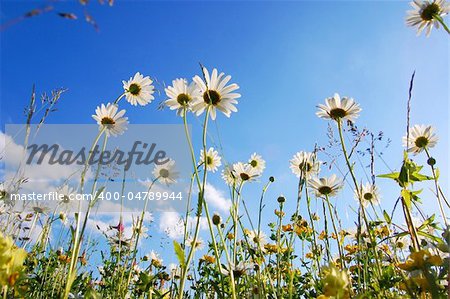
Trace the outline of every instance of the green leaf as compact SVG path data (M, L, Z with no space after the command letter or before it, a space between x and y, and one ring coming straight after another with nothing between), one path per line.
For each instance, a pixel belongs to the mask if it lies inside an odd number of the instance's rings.
M389 178L397 181L399 176L399 172L394 172L387 174L377 175L377 177L382 178Z
M403 152L403 160L405 160L403 161L408 160L408 153L405 149Z
M419 230L424 228L428 226L433 223L435 218L435 214L432 215L423 222L418 228Z
M424 189L418 189L420 190L410 191L413 195L417 195L421 193L423 190Z
M398 180L399 184L403 187L405 187L408 185L409 181L409 170L407 165L407 161L404 161L403 166L402 164L401 170L399 174Z
M98 199L101 194L102 194L105 189L105 186L103 186L99 189L98 189L93 199L90 204L91 204L91 207L94 206L94 205Z
M410 176L411 180L414 181L419 182L417 181L433 180L433 177L429 176L423 175L417 172L418 173L411 173Z
M405 189L402 189L401 194L402 197L404 202L408 209L412 208L411 207L411 199L412 199L410 191Z
M419 230L417 233L422 236L424 236L432 240L438 244L445 244L443 240L438 237L425 232Z
M384 210L383 209L383 214L385 221L389 224L391 224L391 218L388 213Z
M173 241L175 253L179 262L181 267L183 268L185 265L185 256L184 251L180 244L176 241L175 240Z

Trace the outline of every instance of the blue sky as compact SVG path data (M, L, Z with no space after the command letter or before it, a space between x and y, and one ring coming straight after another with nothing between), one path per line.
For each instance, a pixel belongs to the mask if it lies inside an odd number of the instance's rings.
M17 23L1 33L1 121L3 130L5 123L23 123L23 108L28 102L32 84L36 83L37 91L48 91L56 87L69 88L57 110L49 119L49 123L93 123L91 115L100 103L114 100L122 89L121 80L127 79L137 71L168 84L177 77L190 78L199 73L199 61L210 69L214 67L233 76L232 80L240 85L239 111L228 119L220 115L217 120L223 152L227 161L247 160L254 151L260 153L268 163L263 182L272 174L277 181L267 194L268 206L264 214L268 222L273 220L274 199L281 193L286 194L288 207L294 208L297 180L290 172L288 162L298 150L312 150L315 143L326 144L327 122L315 117L316 105L335 92L352 97L364 108L356 124L361 127L366 126L375 132L382 131L392 140L390 147L384 150L384 158L394 170L400 166L402 155L401 139L405 131L406 101L411 72L416 71L411 117L413 123L434 124L441 139L433 153L442 167L448 160L449 73L448 37L443 30L433 31L430 38L416 36L414 29L406 27L404 18L409 6L407 2L308 1L272 2L181 2L125 1L110 7L91 4L89 10L100 26L99 34L88 23L59 18L53 12ZM163 96L147 107L126 107L130 123L170 124L182 122L171 110L156 111ZM15 18L37 6L40 2L1 1L1 22ZM392 207L397 196L393 182L379 182L384 188L382 200L386 208ZM248 189L244 195L249 206L255 207L263 183ZM337 205L351 214L347 206L355 204L349 187L338 200ZM80 5L70 2L56 4L56 11L82 13ZM427 213L438 212L435 199L425 203ZM199 123L192 118L193 136L200 142ZM442 169L442 186L448 190L448 169ZM212 183L226 193L226 188L217 174ZM390 172L381 162L377 162L378 173ZM216 135L213 125L211 134Z

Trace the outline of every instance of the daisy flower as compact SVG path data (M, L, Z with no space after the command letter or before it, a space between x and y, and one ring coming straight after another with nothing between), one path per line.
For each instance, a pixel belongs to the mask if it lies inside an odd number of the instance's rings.
M218 153L219 152L215 151L212 147L208 149L208 150L205 155L203 148L200 153L200 158L199 165L204 165L206 162L206 167L207 171L210 171L214 172L222 165L221 162L221 158Z
M17 193L18 188L19 187L14 185L16 184L8 184L5 182L1 183L0 184L0 200L9 205L13 203L11 199L11 194L13 194Z
M171 274L175 277L180 277L181 275L181 269L177 264L173 263L169 264L168 268Z
M32 206L32 209L34 213L39 214L48 214L50 211L50 206L49 208L46 204L39 202L36 203L36 204Z
M152 250L149 254L148 253L146 257L151 263L151 264L157 267L163 266L162 265L163 261L159 254Z
M253 153L250 158L248 162L256 171L260 176L262 174L264 169L265 169L265 163L267 163L263 160L261 156L255 153Z
M121 135L126 130L126 126L128 123L128 117L123 117L125 113L125 110L118 111L118 105L109 103L106 106L103 104L97 107L95 111L96 114L91 116L97 121L97 123L99 126L99 130L105 129L106 135L109 136L114 136Z
M370 203L374 205L378 205L380 201L380 196L379 192L378 187L369 183L364 184L366 185L361 185L359 189L361 189L359 191L355 190L355 199L359 201L359 197L361 196L363 207L367 207Z
M176 79L172 81L172 85L164 89L168 98L164 103L172 110L177 110L177 114L181 115L184 110L190 109L192 103L195 100L201 99L202 95L195 82L188 84L186 79Z
M237 183L245 182L248 181L250 182L256 180L256 179L259 175L255 168L254 168L249 164L240 162L233 164L233 172L235 175L237 179Z
M312 178L309 182L310 187L314 189L315 192L317 197L324 197L326 196L331 197L336 195L343 185L341 180L337 178L338 177L334 174L327 178Z
M309 178L313 175L318 175L320 168L320 162L316 160L315 154L311 152L305 152L301 151L296 153L290 161L290 167L292 171L298 178L302 177L303 178Z
M168 162L161 165L156 165L153 171L153 173L154 177L158 179L161 182L166 183L164 184L169 185L171 184L176 183L176 180L179 176L179 172L176 170L175 165L175 161L171 159Z
M227 165L222 171L222 178L228 186L233 186L236 182L236 176L231 165Z
M192 109L199 116L209 105L210 109L211 119L215 121L216 115L216 108L230 118L231 112L235 112L238 110L234 105L238 103L236 99L240 98L240 94L233 92L240 87L235 83L227 85L231 78L229 75L224 77L224 73L218 74L217 69L213 69L211 76L207 69L203 67L204 76L206 80L206 84L200 76L196 76L192 79L197 85L200 90L202 96L197 99L193 104Z
M202 250L204 247L204 242L201 238L197 238L196 242L194 244L194 239L191 237L187 239L187 241L186 245L190 247L194 245L194 248L197 250Z
M357 227L353 227L351 228L346 230L347 235L355 241L358 241L358 229ZM365 227L361 226L360 229L360 238L367 241L369 240L369 235Z
M425 1L419 0L415 0L409 4L414 8L412 10L408 11L408 15L406 19L406 24L412 27L417 26L417 35L420 35L422 31L426 28L426 36L429 36L433 27L439 28L440 23L445 15L447 15L450 10L450 5L445 0Z
M326 105L320 104L318 106L318 111L315 113L318 117L326 119L332 119L337 121L341 119L346 119L353 122L359 115L357 114L362 110L359 105L352 98L344 97L340 98L339 94L335 93L333 97L325 98Z
M73 188L66 184L59 189L57 190L58 196L61 202L60 202L62 206L63 207L67 210L69 210L74 207L75 207L75 203L77 194Z
M403 145L408 148L408 152L411 152L415 154L418 154L424 150L428 150L428 149L433 147L437 144L438 138L434 132L434 128L431 126L419 125L415 125L410 129L409 140L407 135L403 137Z
M403 250L407 250L411 244L411 240L409 236L410 235L402 235L404 236L397 237L395 241L395 245L397 249Z
M126 99L130 104L135 106L138 104L144 106L151 102L154 98L153 94L154 92L154 86L152 85L153 81L147 76L145 77L138 72L127 81L122 81L125 93Z
M135 225L137 226L133 226L133 229L135 234L140 234L138 235L142 236L140 237L145 239L149 237L148 232L148 228L146 226L142 225L140 229L138 224Z
M230 263L230 265L227 265L226 268L224 267L221 268L221 273L226 276L229 276L230 274L230 270L232 271L235 278L241 277L242 275L246 274L246 272L250 270L252 266L251 265L250 263L241 261L238 264Z
M251 245L256 248L260 248L260 249L264 250L264 245L267 244L267 237L265 233L261 231L255 230L251 230L246 233L248 240L250 244Z

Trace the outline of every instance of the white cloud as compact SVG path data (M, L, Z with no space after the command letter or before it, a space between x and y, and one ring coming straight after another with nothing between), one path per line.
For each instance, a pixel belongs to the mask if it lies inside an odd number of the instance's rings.
M161 232L165 233L168 236L173 239L177 239L182 237L184 232L184 223L182 218L181 218L179 213L175 212L162 212L160 216L159 224L159 228Z
M125 228L124 233L124 238L129 238L132 236L133 224L135 224L140 216L141 218L142 210L132 209L128 208L124 206L122 209L122 213L120 213L120 204L106 201L100 203L97 211L108 211L106 212L95 212L91 214L90 218L87 223L88 227L92 233L97 233L110 231L112 226L117 226L119 223L122 215L122 221ZM147 212L144 214L143 227L149 228L151 223L155 220L153 214ZM110 212L115 211L117 212Z
M162 212L160 215L159 224L159 228L161 232L166 234L169 238L176 239L183 237L184 231L184 220L179 213L175 212ZM189 216L188 221L188 231L193 234L197 221L197 217ZM200 217L200 230L204 230L208 229L208 225L206 217Z
M212 185L208 183L207 183L205 187L205 196L206 202L212 207L219 211L217 212L227 213L229 212L231 205L231 200L226 198L223 191L216 188Z
M21 163L26 156L24 156L24 147L16 143L12 137L0 131L0 155L2 158L2 162L5 163L6 170L3 174L3 180L12 183L21 178L25 178L27 182L21 185L21 193L35 192L40 193L45 193L54 190L61 185L62 181L67 180L79 180L82 166L76 165L65 165L55 164L51 165L47 162L50 158L47 154L40 165L36 164L27 164ZM85 177L89 179L92 175L89 170Z
M169 237L173 239L177 239L183 237L184 231L184 216L177 212L165 211L160 213L159 224L159 229ZM231 200L226 198L224 192L207 183L205 187L205 199L212 211L228 214L231 206ZM188 230L191 234L194 232L197 221L197 216L189 216L188 221ZM208 223L206 217L202 216L200 220L200 230L208 230Z
M23 157L23 146L21 145L16 144L12 137L8 135L7 135L0 131L0 157L3 159L0 161L5 162L8 158L7 162L11 165L18 166Z

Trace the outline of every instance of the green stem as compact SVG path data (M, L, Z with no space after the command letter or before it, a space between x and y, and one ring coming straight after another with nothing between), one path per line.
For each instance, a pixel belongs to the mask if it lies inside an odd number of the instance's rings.
M320 253L319 250L317 243L316 237L316 233L315 229L314 220L312 216L310 201L311 203L311 200L309 196L307 181L305 181L305 193L307 204L307 208L309 217L311 224L313 239L313 248L312 252L314 256L314 260L316 261L317 266L319 273L321 272L319 260L315 258L316 257L316 253Z
M184 109L183 117L183 121L185 130L185 134L187 139L190 150L192 163L193 163L195 176L199 191L198 196L197 212L196 213L197 219L195 228L194 233L193 245L196 243L199 231L201 214L202 214L202 203L204 196L204 190L200 181L195 155L191 139L189 133L187 125L187 109ZM189 270L189 265L192 259L196 246L191 246L189 251L187 260L185 266L182 270L182 275L181 275L179 292L178 297L179 299L183 299L183 292L188 270ZM206 127L206 123L208 116L209 109L207 109L206 116L204 126L204 131L203 135L205 135ZM206 163L205 166L205 171L204 178L206 175Z
M133 254L130 266L130 269L127 281L127 287L130 283L133 270L132 272L131 268L132 269L136 259L137 253L137 249L139 241L143 223L149 200L149 196L148 194L152 188L154 184L159 178L160 177L156 177L152 182L147 191L146 196L147 197L139 220L138 228L136 237L135 244L133 251Z
M117 105L122 98L126 95L126 92L124 92L124 93L117 97L113 104Z
M232 298L235 299L236 299L235 283L233 269L233 264L231 260L230 256L227 249L227 246L224 246L224 249L226 257L228 264L229 272L231 283ZM217 226L218 233L222 244L226 244L223 234L220 228L220 226Z
M199 189L199 193L197 209L197 220L194 233L193 244L195 245L197 241L199 232L201 215L202 213L202 207L204 207L206 215L216 259L219 270L221 269L220 261L220 257L218 251L216 242L213 230L213 225L209 216L209 212L207 204L204 198L204 194L206 182L207 172L207 166L205 162L204 167L203 180L200 184L199 173L198 175L197 165L194 152L187 128L187 124L186 115L188 111L184 110L184 122L186 135L190 148L192 161L194 165L195 173ZM192 260L195 249L195 246L191 246L186 263L185 267L182 271L182 275L180 283L180 291L178 297L180 299L182 299L184 286L189 268L189 265ZM206 153L206 141L208 120L209 118L210 107L208 105L206 112L204 124L203 129L203 149L205 155Z
M260 199L259 206L258 223L257 229L258 233L258 240L259 238L259 234L261 226L261 219L262 215L263 201L265 194L268 188L271 183L270 179L269 181L263 188L262 193Z
M446 228L448 225L447 218L444 210L443 207L440 196L438 180L434 166L431 162L430 165L432 171L435 187L437 200L441 214L442 217L444 221ZM427 154L428 162L431 158L431 156L427 148L425 148L426 156Z
M195 176L195 174L192 174L191 178L190 183L187 201L186 207L186 211L184 223L183 244L183 248L185 248L187 239L188 237L188 222L190 214L190 208L192 192Z
M358 184L351 164L348 156L344 140L342 126L342 120L338 118L337 123L341 146L347 166L351 175L355 188L355 190L358 190L358 197L360 205L361 211L362 216L367 229L367 232L370 238L371 246L373 249L374 257L376 262L379 278L381 275L381 268L377 250L376 247L376 242L371 230L369 224L365 211Z
M242 189L244 184L244 180L240 185L238 191L236 199L233 203L233 235L234 233L233 240L233 259L234 263L237 263L237 243L238 229L239 209L239 205Z
M325 203L326 202L322 201L323 212L324 218L324 224L325 238L325 242L327 258L328 263L330 263L331 259L330 256L331 252L330 251L329 237L328 228L328 223L326 213Z
M434 17L433 18L439 22L443 27L446 31L446 32L450 34L450 30L446 24L445 23L443 19L440 15L436 14L432 16Z
M81 236L79 236L81 223L80 212L81 214L81 200L78 206L78 212L76 216L76 220L77 222L75 232L73 236L73 246L67 279L63 298L68 298L74 279L74 271L76 271L77 255L76 249L80 240L81 240ZM80 193L83 193L86 173L88 169L89 165L90 158L92 157L93 151L99 140L105 130L105 126L98 134L95 139L92 145L87 159L86 159L83 171L81 175L80 188Z
M281 261L281 230L283 214L283 203L280 203L280 209L278 218L277 239L277 257L276 255L277 262L276 260L277 266L277 298L282 298L281 274L280 259ZM286 249L290 250L290 247Z
M344 269L345 265L344 256L343 256L340 242L339 235L335 221L333 215L333 210L327 194L325 197L328 207L332 223L334 231L336 235L336 238L340 260L341 269Z
M303 178L303 169L302 169L298 187L298 194L297 199L296 208L294 216L295 216L295 220L293 221L297 222L299 213L301 197L302 195L303 186L305 186L305 181ZM288 291L289 293L289 298L291 299L293 294L293 285L294 275L290 275ZM295 232L291 232L290 239L288 244L288 248L290 251L292 247L292 253L294 252L294 248ZM290 265L291 269L293 267L292 258L293 255L291 255L290 261Z
M402 205L403 210L406 223L414 246L413 246L416 251L420 251L420 243L418 238L416 229L412 220L412 217L409 210L408 206L405 202L405 198L401 197Z

